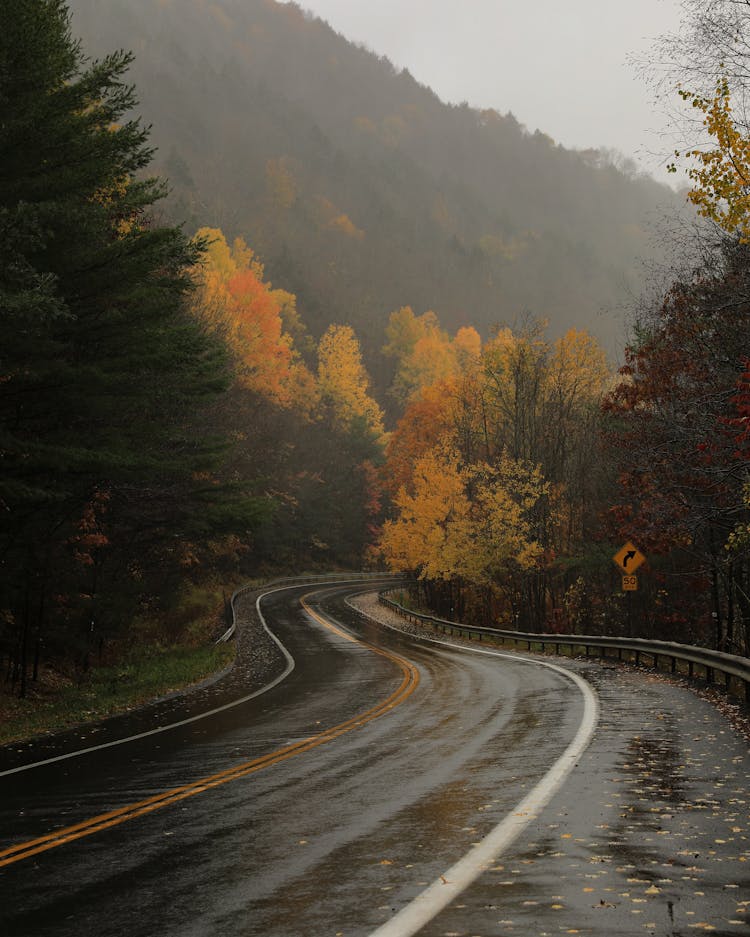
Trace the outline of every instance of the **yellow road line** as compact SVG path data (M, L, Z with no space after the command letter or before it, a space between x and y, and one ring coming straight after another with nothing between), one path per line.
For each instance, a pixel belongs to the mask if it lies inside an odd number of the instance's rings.
M385 699L364 712L313 736L185 785L179 786L145 799L0 851L0 867L18 862L45 851L110 828L224 784L244 777L318 747L385 714L406 700L414 691L419 682L417 668L404 658L360 640L327 621L311 609L304 599L300 600L307 613L326 628L354 643L360 644L395 663L404 675L399 687Z

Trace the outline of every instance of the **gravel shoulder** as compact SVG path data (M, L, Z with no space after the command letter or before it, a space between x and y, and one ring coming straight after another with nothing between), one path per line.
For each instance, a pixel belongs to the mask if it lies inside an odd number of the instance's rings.
M261 589L240 593L235 602L236 634L236 656L230 666L194 685L173 691L146 703L107 718L78 724L69 728L0 746L0 771L131 736L194 716L261 689L282 672L286 664L282 653L263 626L256 609L256 599L265 590Z

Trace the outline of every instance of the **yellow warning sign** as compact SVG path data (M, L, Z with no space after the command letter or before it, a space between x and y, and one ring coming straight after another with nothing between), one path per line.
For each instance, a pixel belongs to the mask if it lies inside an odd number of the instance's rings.
M618 567L627 575L633 574L647 559L634 544L628 542L613 556L613 560Z
M622 591L637 591L638 585L637 576L633 575L622 575Z

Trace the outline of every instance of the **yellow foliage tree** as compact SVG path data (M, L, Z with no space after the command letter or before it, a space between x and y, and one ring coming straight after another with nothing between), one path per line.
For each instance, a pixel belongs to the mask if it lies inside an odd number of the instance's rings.
M540 541L546 512L538 510L541 501L550 495L550 485L544 479L540 468L512 459L504 452L494 465L480 464L469 472L472 486L476 492L471 514L472 536L460 538L470 547L463 558L462 575L468 580L479 585L499 584L510 571L524 571L533 568L545 553Z
M477 362L481 352L481 338L474 328L466 327L459 329L454 339L440 327L437 315L431 310L417 317L410 306L406 306L392 313L386 331L388 341L383 350L384 354L397 359L397 370L391 391L399 400L406 401L424 388L442 380L457 376L464 369Z
M455 539L456 529L463 530L470 510L470 504L465 492L466 476L459 467L457 453L436 448L419 458L414 467L410 489L403 487L394 499L398 517L384 524L380 545L390 569L418 571L420 578L441 580L451 579L459 573L456 564L459 552Z
M474 327L460 327L456 333L453 343L458 363L460 370L465 371L477 364L480 358L482 349L481 337Z
M359 343L351 326L331 325L322 338L318 347L318 386L322 402L330 407L334 422L342 428L351 429L358 421L377 439L384 440L383 413L376 401L369 394L369 377L363 365Z
M548 383L555 396L564 402L566 412L574 406L576 401L587 400L598 401L612 380L612 373L607 361L606 354L596 339L584 330L571 329L554 342L548 368Z
M497 454L506 449L514 459L539 461L539 440L545 428L542 418L543 394L549 351L549 346L544 334L546 323L532 323L517 335L509 328L502 328L487 345L483 357L484 398L489 429L486 436L489 459L494 459Z
M380 546L391 569L417 571L421 579L440 580L460 579L478 585L495 585L511 570L525 570L534 566L544 552L536 537L535 512L541 499L549 495L550 485L543 479L540 468L519 463L504 454L495 465L462 466L457 451L437 446L416 461L410 487L402 487L394 500L398 515L384 525Z
M688 196L700 215L713 221L726 232L738 235L742 243L750 243L750 139L739 130L733 118L730 89L727 79L722 76L718 81L713 95L708 97L685 90L679 90L680 96L703 114L703 123L708 133L715 141L715 145L707 149L695 148L681 154L697 163L686 170L694 185ZM670 164L669 171L676 171L675 164ZM680 157L680 152L676 151L675 156Z

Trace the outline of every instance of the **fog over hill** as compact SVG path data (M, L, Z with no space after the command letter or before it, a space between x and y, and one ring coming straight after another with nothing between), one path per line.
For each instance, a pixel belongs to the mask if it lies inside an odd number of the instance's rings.
M389 364L379 357L385 321L392 310L409 304L417 314L433 308L450 331L470 322L487 336L496 323L512 323L527 314L549 319L553 335L573 326L589 328L614 353L622 341L622 303L640 290L644 260L654 255L652 224L678 202L670 188L615 165L604 153L567 151L540 132L530 134L512 115L443 104L433 92L370 51L353 44L296 5L257 0L72 0L73 28L90 54L98 57L116 48L131 49L137 56L130 74L141 100L140 113L153 127L157 171L168 176L173 190L167 211L191 230L203 225L220 226L228 237L242 235L264 261L271 281L296 293L302 315L315 337L331 322L349 322L357 330L378 386L387 384Z

